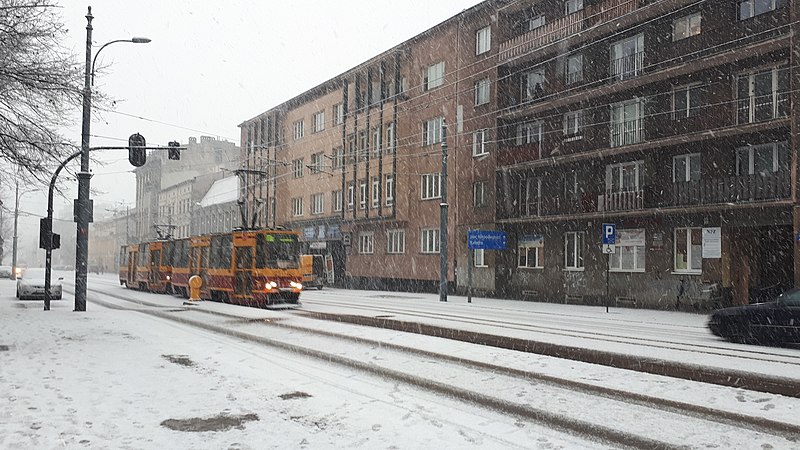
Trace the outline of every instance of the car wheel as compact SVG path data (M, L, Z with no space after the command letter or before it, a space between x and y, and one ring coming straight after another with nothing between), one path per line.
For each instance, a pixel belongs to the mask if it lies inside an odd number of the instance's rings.
M753 335L751 326L749 321L746 319L731 320L729 324L729 334L733 342L748 344L751 343L756 343Z
M16 294L16 298L20 299L20 295L19 290L17 287Z

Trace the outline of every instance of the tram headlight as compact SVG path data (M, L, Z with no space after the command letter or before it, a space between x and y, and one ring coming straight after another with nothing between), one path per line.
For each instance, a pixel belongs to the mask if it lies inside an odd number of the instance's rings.
M302 290L302 284L297 282L291 281L290 284L291 287L300 290Z
M265 288L268 289L273 289L278 287L278 284L274 281L269 282L265 283Z
M171 276L167 275L166 278L167 281L170 281L171 280Z

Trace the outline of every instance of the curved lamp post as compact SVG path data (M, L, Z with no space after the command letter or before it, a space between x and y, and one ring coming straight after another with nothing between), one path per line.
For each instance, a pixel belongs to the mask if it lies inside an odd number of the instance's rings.
M119 42L140 43L148 43L151 39L140 37L135 37L131 39L111 41L101 46L92 59L92 20L91 7L89 7L87 15L85 69L85 82L83 92L82 135L81 144L81 166L78 175L78 198L76 202L76 218L77 226L76 247L75 304L74 311L86 311L86 303L88 244L88 227L91 220L90 181L89 163L91 99L91 95L94 76L94 64L100 52L109 45Z

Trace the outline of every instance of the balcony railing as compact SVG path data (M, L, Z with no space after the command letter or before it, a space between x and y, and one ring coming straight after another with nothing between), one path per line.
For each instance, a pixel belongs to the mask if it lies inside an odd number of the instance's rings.
M610 75L613 80L624 80L636 77L642 73L644 65L644 51L640 51L635 53L612 60L610 66Z
M644 124L642 119L635 119L622 122L612 123L610 132L611 136L611 147L616 147L638 143L644 141Z
M598 196L597 208L598 212L627 211L644 209L644 191L638 190L639 191L619 192L607 192L606 194Z
M664 202L665 206L688 206L709 204L732 203L788 199L791 195L790 172L778 172L777 173L746 175L707 179L690 182L674 183Z

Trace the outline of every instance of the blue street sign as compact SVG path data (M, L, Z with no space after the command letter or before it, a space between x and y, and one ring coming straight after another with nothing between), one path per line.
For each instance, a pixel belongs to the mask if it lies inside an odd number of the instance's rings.
M505 232L500 231L470 230L468 233L468 248L471 249L498 250L506 250L507 237Z
M611 245L615 245L616 241L616 225L609 223L603 223L602 226L602 244Z

